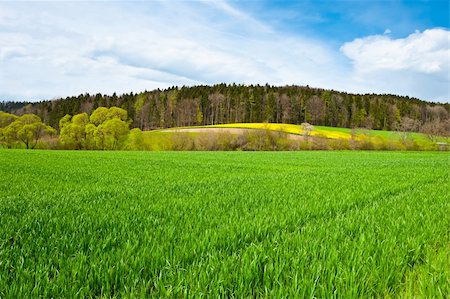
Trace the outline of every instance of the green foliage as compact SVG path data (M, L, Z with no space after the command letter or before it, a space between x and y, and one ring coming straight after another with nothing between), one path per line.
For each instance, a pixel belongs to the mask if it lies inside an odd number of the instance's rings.
M143 135L141 130L137 128L135 128L129 131L131 132L129 133L127 142L126 147L127 150L144 150L145 148L144 140Z
M128 115L126 110L116 107L107 108L103 107L99 107L92 113L90 117L86 113L78 114L72 117L68 114L59 121L61 130L60 135L61 144L70 149L93 149L112 150L122 148L129 132L129 125L127 121Z
M60 121L60 143L69 148L81 149L85 147L86 139L86 126L89 122L89 117L86 112L81 114L77 114L72 117L69 115L64 116Z
M0 129L3 128L4 128L14 121L19 117L13 114L7 113L0 111Z
M196 114L196 118L197 124L201 124L203 123L203 119L204 119L202 111L198 108L197 107Z
M134 105L134 107L137 113L139 113L144 105L146 99L146 95L144 93L140 93L140 94L136 96L136 101Z
M85 148L88 149L95 149L96 147L96 137L97 127L93 124L90 123L86 125L85 129L86 137L85 144Z
M97 145L101 149L105 149L112 150L120 148L126 139L129 132L129 128L128 124L124 121L118 118L113 118L107 120L101 124L97 127L97 138L101 138Z
M25 114L21 116L13 118L9 117L15 121L10 122L6 127L2 128L2 131L0 135L0 141L8 147L14 147L18 143L23 143L27 149L35 147L40 139L42 137L46 135L52 135L56 134L56 130L51 127L44 124L39 117L33 114Z
M13 121L15 122L10 123L7 127L3 128L3 133L2 131L3 139L4 141L8 148L9 147L13 147L19 140L18 133L21 128L22 128L23 124L17 121Z
M0 264L0 298L160 298L165 297L250 298L445 298L450 294L449 283L450 206L448 197L448 153L356 152L188 152L140 153L126 152L47 151L31 152L13 150L0 153Z
M109 108L106 116L106 120L110 120L117 119L123 121L127 121L128 119L128 112L124 109L116 107L113 107Z
M96 126L101 124L107 120L107 115L109 111L109 109L105 107L100 107L95 110L94 110L90 116L90 122Z
M72 119L72 123L79 126L85 127L89 122L89 115L88 117L87 113L81 113L83 114L78 114L73 116Z
M72 116L68 114L67 113L64 117L59 120L59 128L61 129L68 124L70 124Z

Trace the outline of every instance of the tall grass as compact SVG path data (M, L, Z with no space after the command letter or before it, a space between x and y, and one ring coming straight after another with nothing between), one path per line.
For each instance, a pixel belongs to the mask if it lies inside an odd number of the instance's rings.
M419 297L442 298L450 294L449 283L450 207L448 181L448 153L357 152L128 152L38 151L10 150L0 152L0 298L146 297L285 297L304 298Z

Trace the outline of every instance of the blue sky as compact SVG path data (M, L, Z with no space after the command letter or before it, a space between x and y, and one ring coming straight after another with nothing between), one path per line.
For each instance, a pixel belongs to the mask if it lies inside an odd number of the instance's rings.
M49 99L85 93L137 92L176 85L188 85L221 83L272 84L276 85L295 84L363 93L389 93L412 96L426 100L449 102L450 70L450 56L449 5L447 1L224 1L86 1L14 2L0 1L0 100L36 100Z
M290 32L294 34L305 34L336 43L342 43L353 39L370 35L383 34L388 27L391 31L391 37L396 38L404 37L417 30L423 31L430 28L443 27L449 27L449 6L448 1L422 1L418 0L412 1L369 1L365 0L353 1L234 1L230 3L249 13L256 18L264 19L274 27L280 30Z

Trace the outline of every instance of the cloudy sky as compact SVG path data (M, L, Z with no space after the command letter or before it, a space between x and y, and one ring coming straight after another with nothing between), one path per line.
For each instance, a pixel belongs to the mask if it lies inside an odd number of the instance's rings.
M0 100L42 100L88 93L136 92L172 86L222 83L271 84L276 85L295 84L362 93L389 93L412 96L431 101L450 102L450 40L449 5L447 1L313 1L125 1L0 1Z

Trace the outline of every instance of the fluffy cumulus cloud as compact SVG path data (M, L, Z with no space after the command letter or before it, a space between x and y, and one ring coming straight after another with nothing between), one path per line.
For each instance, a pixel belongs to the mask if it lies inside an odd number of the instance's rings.
M354 40L343 45L340 50L352 61L354 68L352 79L362 85L374 88L379 85L385 92L398 93L417 96L429 100L449 101L450 72L450 30L437 28L413 33L404 38L394 39L385 35L376 35Z
M379 70L405 70L418 72L427 74L440 73L448 75L450 51L449 45L450 37L450 31L443 29L430 29L423 32L417 32L412 34L405 38L397 39L392 39L387 36L376 35L354 40L354 41L344 44L341 48L342 52L353 61L357 70L363 72L369 72Z
M337 89L352 92L391 92L431 99L448 99L448 88L437 82L448 83L448 31L439 29L416 33L404 39L392 40L389 35L375 36L355 40L344 45L341 52L326 41L297 34L277 31L265 22L249 15L224 1L176 2L62 2L0 2L0 100L27 100L46 99L84 93L105 93L139 91L178 85L212 84L222 82L256 84L295 84ZM396 85L392 82L405 71L414 71L400 84ZM417 81L428 83L428 87L419 90ZM348 63L348 59L354 62L354 68ZM392 77L388 81L383 78Z

